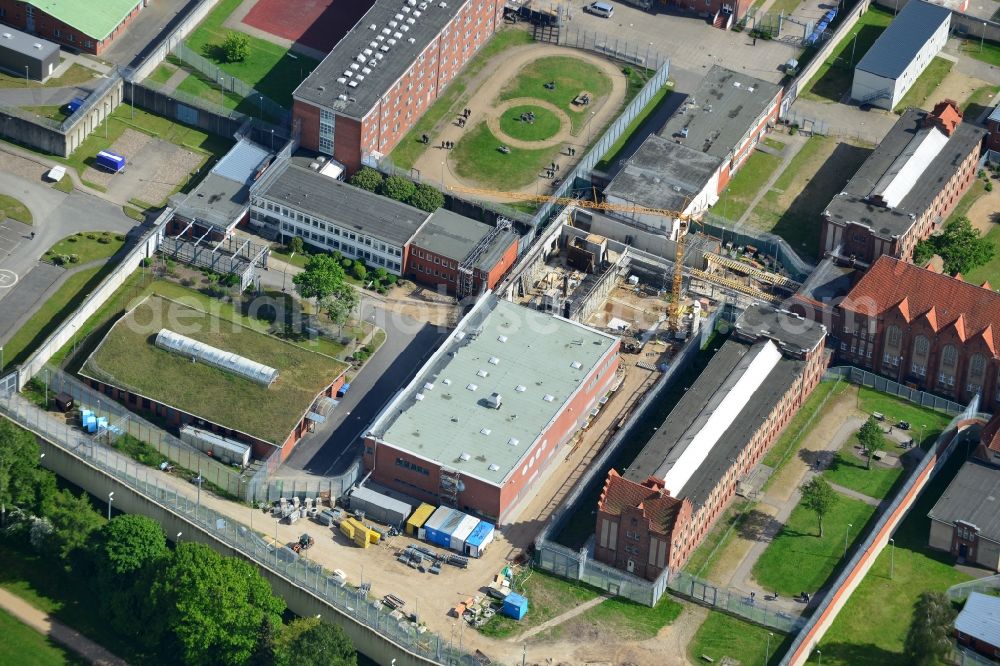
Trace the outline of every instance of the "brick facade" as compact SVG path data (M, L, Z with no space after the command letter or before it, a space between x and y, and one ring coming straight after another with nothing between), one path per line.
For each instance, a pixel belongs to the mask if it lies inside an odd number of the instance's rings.
M448 294L457 293L458 265L463 258L452 258L424 249L415 242L410 244L405 272L407 277L423 284L433 287L443 286ZM493 290L514 265L517 259L518 240L514 237L497 262L485 270L477 269L473 271L474 293L480 293L486 289Z
M99 40L92 36L86 35L73 27L20 0L0 0L0 21L15 28L87 53L99 55L123 32L139 12L147 5L150 0L136 0L135 8L105 39Z
M992 112L987 120L987 128L989 132L986 145L987 149L1000 152L1000 107L996 107Z

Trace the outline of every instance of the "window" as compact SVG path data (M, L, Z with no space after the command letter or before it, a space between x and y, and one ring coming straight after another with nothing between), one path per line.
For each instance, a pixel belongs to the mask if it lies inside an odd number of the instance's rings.
M954 345L946 345L942 352L942 363L949 367L953 367L956 363L958 358L957 349Z
M892 325L887 328L886 335L887 344L892 347L898 348L901 343L902 335L901 330L898 326Z

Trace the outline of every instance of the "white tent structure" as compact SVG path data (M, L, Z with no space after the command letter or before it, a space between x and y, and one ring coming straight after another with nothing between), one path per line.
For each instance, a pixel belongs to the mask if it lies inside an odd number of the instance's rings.
M256 362L239 355L219 349L166 329L161 329L155 338L155 345L160 348L241 376L263 385L268 386L278 378L278 373L277 369Z

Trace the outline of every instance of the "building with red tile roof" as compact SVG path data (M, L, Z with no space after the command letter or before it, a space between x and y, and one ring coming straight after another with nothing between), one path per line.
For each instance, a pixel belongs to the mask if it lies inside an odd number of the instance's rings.
M783 310L753 305L742 314L730 339L726 341L625 471L609 470L598 504L595 528L594 559L649 580L657 580L664 571L680 569L741 486L752 487L757 464L820 379L826 366L825 327Z
M993 412L1000 406L1000 296L987 285L977 285L882 255L837 306L832 336L841 360L905 384L946 397L965 404L979 392L982 410Z

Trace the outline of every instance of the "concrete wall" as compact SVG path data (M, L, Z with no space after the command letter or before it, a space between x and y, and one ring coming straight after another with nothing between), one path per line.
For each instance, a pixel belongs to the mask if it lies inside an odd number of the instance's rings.
M169 536L183 531L183 539L208 545L224 556L246 557L243 553L226 544L190 522L167 507L147 497L85 461L43 438L38 437L45 467L59 476L75 484L100 500L114 491L114 509L125 513L144 515L157 521ZM285 600L290 610L300 616L307 617L322 614L323 618L340 627L345 631L357 649L380 664L388 664L394 661L397 666L424 665L433 662L408 652L336 608L266 567L259 566L260 572L270 583L274 592Z
M129 78L133 81L141 81L151 74L156 67L164 61L174 47L184 39L221 0L203 0L188 16L178 28L169 36L137 67Z
M988 41L1000 42L1000 23L990 20L966 14L956 9L952 9L950 32L957 35L963 35L972 40L984 39ZM876 4L893 12L897 6L897 0L871 0ZM898 9L902 10L909 0L898 0Z

